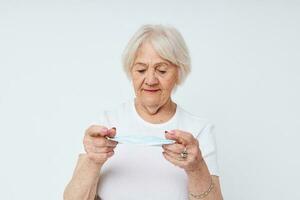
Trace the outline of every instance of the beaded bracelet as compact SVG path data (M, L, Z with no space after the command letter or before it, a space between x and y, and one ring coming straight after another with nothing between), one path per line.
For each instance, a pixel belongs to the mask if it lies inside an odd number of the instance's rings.
M201 194L195 194L189 193L190 196L196 199L202 199L206 197L211 191L214 187L214 184L212 178L211 179L211 183L208 189L206 190L208 191L206 191Z

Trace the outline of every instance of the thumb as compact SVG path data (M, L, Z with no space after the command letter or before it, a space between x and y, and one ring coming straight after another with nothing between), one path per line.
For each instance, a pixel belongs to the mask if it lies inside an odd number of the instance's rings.
M111 138L115 137L116 133L116 129L117 128L113 127L112 128L108 130L106 136L110 137Z
M180 133L176 130L171 130L169 131L165 131L165 136L167 139L174 140L179 143L182 144L184 144L185 146L186 142L181 136L180 138Z

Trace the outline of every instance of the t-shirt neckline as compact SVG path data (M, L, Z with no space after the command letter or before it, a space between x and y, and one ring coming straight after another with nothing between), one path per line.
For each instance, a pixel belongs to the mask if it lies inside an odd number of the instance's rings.
M170 125L170 124L174 123L177 118L179 111L180 108L179 108L178 104L176 104L176 108L175 112L171 118L167 121L162 123L151 123L145 120L140 116L135 107L135 98L130 102L132 111L133 112L135 117L142 123L147 126L155 128L158 128Z

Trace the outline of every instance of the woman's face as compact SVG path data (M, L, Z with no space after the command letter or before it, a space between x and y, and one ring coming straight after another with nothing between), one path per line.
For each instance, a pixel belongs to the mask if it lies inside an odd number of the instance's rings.
M170 97L172 91L177 81L178 76L178 72L177 67L166 60L162 59L155 51L150 43L144 43L140 47L133 65L131 72L133 84L136 96L138 99L144 106L155 107L164 105Z

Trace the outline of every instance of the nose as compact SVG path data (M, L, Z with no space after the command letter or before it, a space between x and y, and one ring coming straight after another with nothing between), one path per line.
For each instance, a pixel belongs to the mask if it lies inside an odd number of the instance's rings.
M156 76L155 77L155 72L153 71L154 72L149 71L146 75L145 79L145 83L150 86L153 85L157 84L158 82L158 80Z

